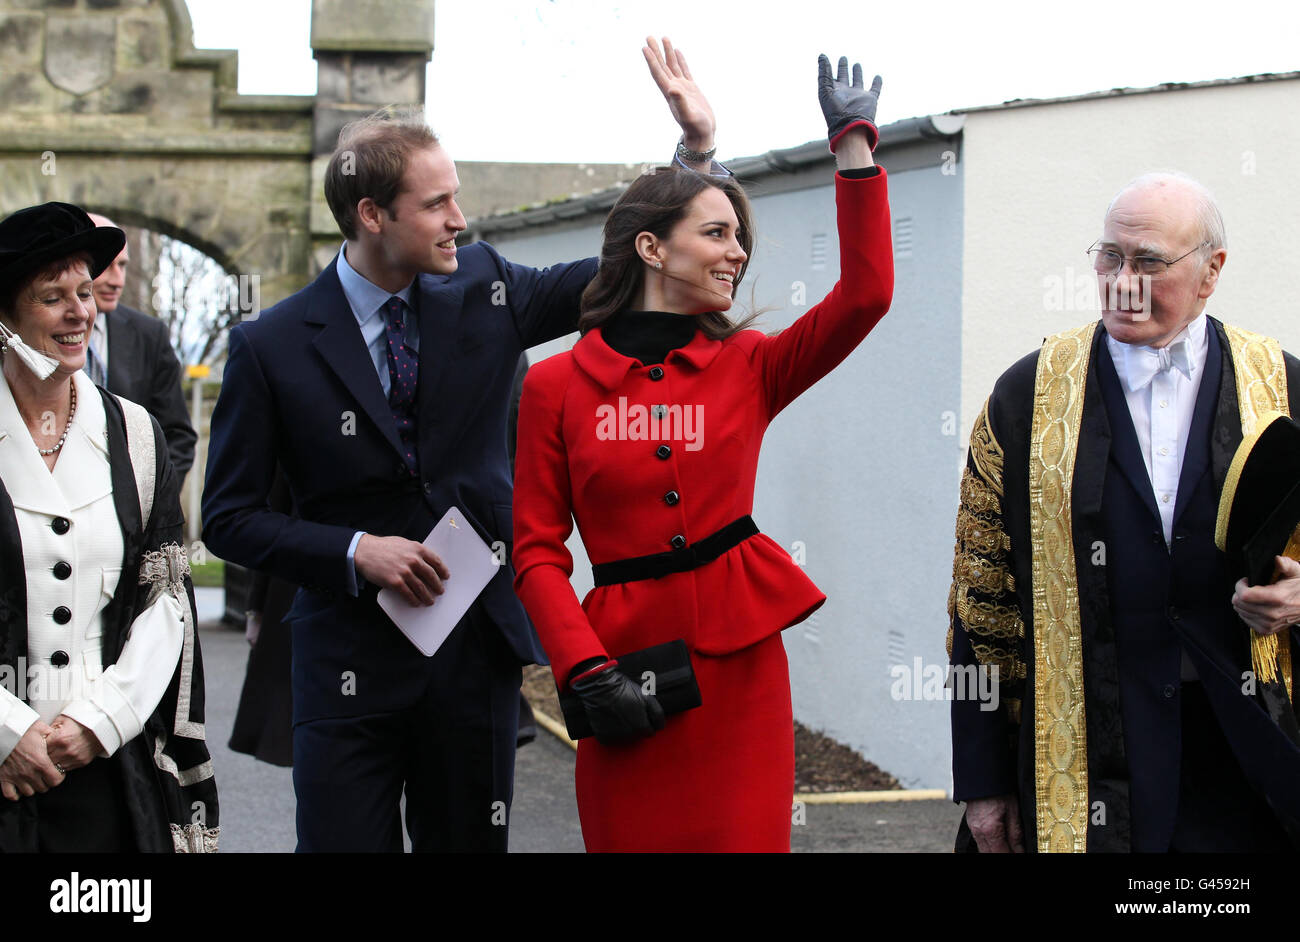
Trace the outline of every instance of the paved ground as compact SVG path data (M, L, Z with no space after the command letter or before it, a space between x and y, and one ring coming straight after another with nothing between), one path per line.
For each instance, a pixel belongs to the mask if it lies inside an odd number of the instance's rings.
M295 808L291 770L270 765L232 751L227 747L242 686L249 648L242 633L219 624L221 589L200 589L196 591L199 610L199 634L204 658L206 698L206 734L216 773L221 806L221 851L226 852L291 852L296 844L294 818Z
M201 644L203 648L207 697L207 731L221 795L222 852L291 852L295 846L294 801L291 770L275 767L229 750L227 746L245 670L248 648L241 632L220 625L221 589L200 589L198 593ZM807 804L803 809L805 820L792 828L792 848L797 852L949 852L960 814L958 807L947 801L911 801L844 805ZM511 834L511 852L582 852L583 846L573 791L573 751L542 730L538 739L518 752Z

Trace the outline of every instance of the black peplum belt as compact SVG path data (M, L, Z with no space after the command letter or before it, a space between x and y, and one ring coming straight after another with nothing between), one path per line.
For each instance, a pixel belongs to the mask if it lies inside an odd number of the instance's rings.
M751 516L745 515L706 537L680 549L592 565L595 587L658 578L671 574L691 571L715 560L746 539L760 533Z

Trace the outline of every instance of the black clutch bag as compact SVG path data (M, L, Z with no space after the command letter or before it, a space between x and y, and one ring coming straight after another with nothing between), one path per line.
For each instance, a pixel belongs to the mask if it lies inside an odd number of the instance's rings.
M646 693L655 696L667 716L700 706L702 701L686 644L683 640L677 640L615 657L617 670L639 684ZM569 737L575 741L594 735L579 696L572 692L560 693L559 699Z

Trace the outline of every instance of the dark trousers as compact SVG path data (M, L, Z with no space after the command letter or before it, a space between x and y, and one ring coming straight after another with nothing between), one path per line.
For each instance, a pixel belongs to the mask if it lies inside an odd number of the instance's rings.
M1170 850L1176 852L1253 852L1290 850L1285 834L1267 803L1254 789L1245 777L1220 726L1200 682L1184 682L1181 689L1182 735L1179 806Z
M293 751L299 852L401 852L403 848L399 802L405 790L407 829L414 852L505 852L507 848L521 670L498 631L474 606L430 661L426 689L418 704L398 712L315 720L295 725Z

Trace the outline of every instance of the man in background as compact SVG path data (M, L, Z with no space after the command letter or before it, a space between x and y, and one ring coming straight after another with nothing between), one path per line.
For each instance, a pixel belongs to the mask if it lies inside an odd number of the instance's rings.
M120 303L129 261L129 248L125 248L92 285L98 312L92 330L85 369L95 383L114 393L141 405L158 420L167 442L170 459L182 482L194 461L196 434L189 420L182 391L180 363L172 348L167 323ZM91 219L100 227L118 225L106 217L90 213Z

